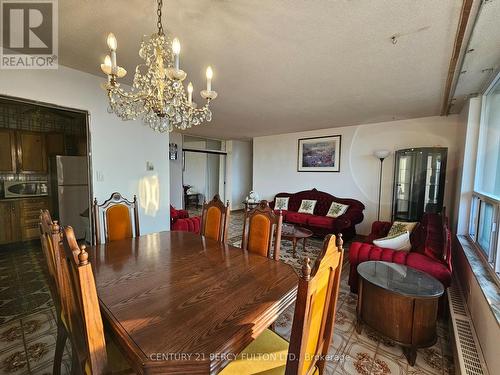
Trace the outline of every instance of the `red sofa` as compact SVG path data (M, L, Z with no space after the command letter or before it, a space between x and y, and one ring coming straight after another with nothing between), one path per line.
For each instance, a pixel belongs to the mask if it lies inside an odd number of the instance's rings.
M392 223L377 221L373 223L371 232L366 243L356 242L352 243L349 249L350 271L348 283L352 292L356 293L358 288L358 279L357 266L362 262L374 260L378 260L402 264L426 272L437 279L447 288L451 282L452 267L451 260L451 235L448 225L447 217L436 214L425 214L421 222L413 231L410 236L412 248L409 252L377 247L371 242L375 239L387 236Z
M189 217L189 213L185 210L178 210L171 206L170 205L171 231L183 231L188 232L199 233L200 231L201 220L199 216Z
M273 208L276 197L289 197L288 210L282 210L283 222L295 224L311 230L316 235L324 236L331 233L335 234L342 233L345 240L353 238L356 233L355 225L360 223L363 219L363 211L365 207L362 203L354 199L338 198L328 193L314 189L293 193L287 193L283 192L276 195L274 200L269 204ZM326 215L333 201L350 206L344 214L336 218L327 217ZM313 214L298 213L302 199L313 200L317 201Z

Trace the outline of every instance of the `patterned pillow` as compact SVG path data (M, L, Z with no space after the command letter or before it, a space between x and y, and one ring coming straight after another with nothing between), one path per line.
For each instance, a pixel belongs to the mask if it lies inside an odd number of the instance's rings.
M305 200L305 199L301 201L301 205L298 211L300 213L302 213L313 214L315 206L317 202L317 200Z
M392 225L388 233L387 237L393 237L393 236L401 234L407 231L407 232L411 233L415 228L418 223L419 222L405 222L395 221Z
M277 197L276 196L274 209L279 210L288 210L288 207L289 197Z
M373 244L379 247L391 249L395 250L410 251L411 249L410 235L408 231L404 231L403 233L400 233L394 236L389 236L375 240L373 240Z
M328 217L336 218L342 215L346 212L349 207L349 205L347 205L335 202L332 202L328 212L326 215Z

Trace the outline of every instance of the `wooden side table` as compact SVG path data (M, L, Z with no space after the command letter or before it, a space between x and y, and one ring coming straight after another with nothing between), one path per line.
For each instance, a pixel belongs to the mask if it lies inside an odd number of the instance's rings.
M371 261L358 264L359 283L356 331L361 334L362 324L366 324L376 331L401 345L409 364L414 366L418 348L431 346L437 341L436 327L439 297L444 293L444 287L438 280L423 272L406 266L393 263L378 261Z
M293 258L296 258L297 256L296 252L297 242L303 239L303 252L306 247L306 240L313 235L313 232L308 229L300 227L295 225L289 224L283 224L282 229L281 238L283 239L292 241Z

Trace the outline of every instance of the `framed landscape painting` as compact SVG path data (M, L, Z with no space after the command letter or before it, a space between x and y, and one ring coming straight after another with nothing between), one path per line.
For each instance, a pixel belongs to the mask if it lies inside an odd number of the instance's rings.
M340 172L341 135L336 135L335 136L308 138L298 139L298 172Z

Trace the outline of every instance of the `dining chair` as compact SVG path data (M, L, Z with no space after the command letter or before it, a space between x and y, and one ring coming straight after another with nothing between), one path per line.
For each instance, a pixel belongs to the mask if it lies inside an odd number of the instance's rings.
M325 238L322 251L312 268L310 259L305 257L302 268L302 274L299 279L298 290L291 334L289 343L268 328L243 350L234 361L230 362L219 374L225 375L240 374L246 373L300 375L323 374L325 366L325 359L332 339L343 257L343 243L341 233L336 241L335 235L329 235Z
M227 234L230 214L229 211L229 202L228 200L225 206L217 193L209 203L204 202L202 212L202 220L200 233L201 235L219 242L225 243L227 240Z
M114 192L109 199L98 205L97 197L94 200L93 206L94 224L94 235L95 243L99 245L102 241L101 236L101 228L100 223L102 214L103 229L106 242L111 241L119 240L136 236L140 236L139 219L137 197L134 195L132 202L125 198L118 192ZM134 225L132 226L131 210L133 213L133 219Z
M92 375L133 373L128 363L112 340L105 339L103 324L99 304L96 286L90 261L85 245L78 245L73 229L68 226L62 229L62 243L58 246L59 262L62 302L62 306L68 318L68 333L72 346L72 374L87 375Z
M64 348L67 338L67 333L66 320L61 309L61 302L59 294L59 277L57 272L56 259L56 248L60 239L59 226L57 221L52 221L51 216L49 211L45 209L40 211L40 220L39 225L41 246L47 265L47 279L51 295L56 312L57 330L57 335L56 344L53 367L53 374L57 375L61 373L61 367Z
M262 200L254 209L245 212L245 215L243 228L242 249L262 256L271 257L271 250L273 247L273 259L279 260L279 256L281 240L282 220L281 210L277 216L269 206L267 200Z

